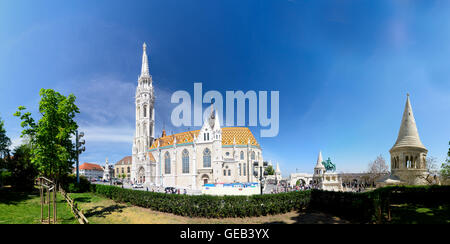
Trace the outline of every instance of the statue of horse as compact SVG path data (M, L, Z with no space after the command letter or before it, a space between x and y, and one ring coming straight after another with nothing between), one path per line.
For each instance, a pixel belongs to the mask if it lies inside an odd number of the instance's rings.
M326 171L330 171L334 172L336 169L336 168L335 164L332 163L329 157L327 160L322 162L322 163L324 166L326 170Z

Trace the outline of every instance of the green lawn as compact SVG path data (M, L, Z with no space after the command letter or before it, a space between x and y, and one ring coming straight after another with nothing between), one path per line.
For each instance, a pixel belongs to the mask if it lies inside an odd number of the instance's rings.
M15 192L7 188L5 188L0 190L0 224L38 224L40 220L41 209L39 191L29 192ZM57 194L57 211L58 223L63 224L77 224L78 222L70 211L70 210L66 202L60 194ZM48 212L47 208L44 208L44 216Z
M426 207L421 205L407 204L402 204L400 205L391 205L391 211L392 219L390 223L397 224L450 224L450 205L431 207Z

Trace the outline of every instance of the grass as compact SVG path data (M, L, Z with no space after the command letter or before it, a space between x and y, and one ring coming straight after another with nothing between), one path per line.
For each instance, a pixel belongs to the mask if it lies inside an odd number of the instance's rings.
M173 214L154 211L146 208L139 207L124 203L118 203L114 201L92 193L71 193L70 195L84 212L90 223L95 224L185 224L283 224L306 223L348 223L350 222L319 212L298 212L294 211L284 214L269 216L242 218L229 218L219 219L197 218L178 216Z
M26 192L15 192L8 188L0 189L0 224L36 224L40 223L41 211L40 196L38 191ZM74 224L78 223L68 207L66 202L60 194L57 194L57 223L64 224ZM44 211L44 217L46 212L48 214L48 210L45 206Z
M400 204L398 205L391 205L391 211L392 219L389 223L396 224L450 224L450 207L449 205L430 207L426 207L422 205L410 204Z

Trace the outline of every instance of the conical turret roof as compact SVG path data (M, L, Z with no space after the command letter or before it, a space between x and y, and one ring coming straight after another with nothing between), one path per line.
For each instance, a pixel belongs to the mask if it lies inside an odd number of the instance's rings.
M320 168L325 169L325 168L322 163L323 161L322 155L320 150L319 153L316 166L314 167L316 168Z
M407 147L414 147L421 148L426 150L425 146L422 143L419 136L416 124L411 105L409 97L408 93L405 107L397 140L391 150L398 148Z

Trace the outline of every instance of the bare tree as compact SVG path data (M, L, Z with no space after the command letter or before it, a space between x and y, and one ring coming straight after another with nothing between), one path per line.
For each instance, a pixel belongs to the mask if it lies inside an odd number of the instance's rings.
M369 163L368 168L368 176L372 182L374 182L379 179L383 176L389 173L389 166L387 165L385 160L382 155L379 155L375 160Z
M437 164L437 158L435 157L429 156L431 157L427 157L426 160L427 172L432 175L437 175L439 172L439 168Z

